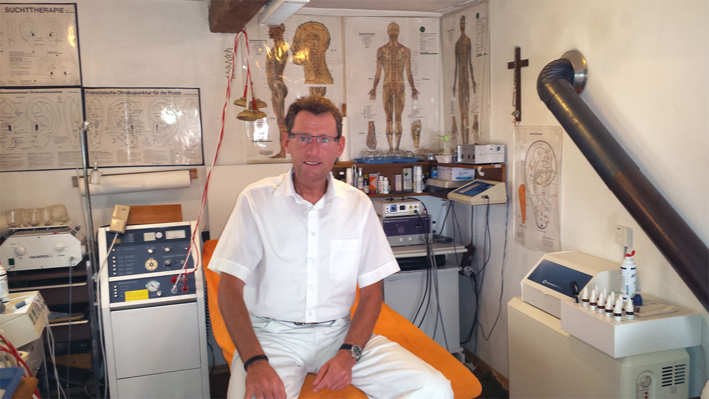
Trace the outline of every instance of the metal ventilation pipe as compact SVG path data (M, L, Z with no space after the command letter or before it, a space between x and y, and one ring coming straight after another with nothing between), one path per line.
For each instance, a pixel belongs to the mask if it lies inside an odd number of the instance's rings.
M569 51L543 68L537 83L538 94L605 183L663 254L707 311L709 311L709 250L707 246L646 177L596 116L579 96L585 85L586 77L586 59L577 51Z

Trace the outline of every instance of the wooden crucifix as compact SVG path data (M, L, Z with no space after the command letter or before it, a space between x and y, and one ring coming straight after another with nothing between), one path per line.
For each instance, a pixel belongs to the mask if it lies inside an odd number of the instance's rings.
M514 69L514 96L513 100L514 102L515 110L512 114L517 122L521 122L521 68L529 66L528 59L521 60L521 52L520 47L516 46L515 49L515 56L514 61L508 63L508 69Z

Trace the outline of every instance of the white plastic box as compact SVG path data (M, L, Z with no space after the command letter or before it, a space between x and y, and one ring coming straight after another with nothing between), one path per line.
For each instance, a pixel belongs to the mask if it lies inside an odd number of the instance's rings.
M438 178L443 180L458 181L473 180L475 177L475 169L470 168L448 167L442 166L438 166Z
M10 301L6 305L6 309L4 313L0 314L0 328L3 332L3 336L13 344L17 348L40 338L43 331L46 325L49 312L47 307L39 291L29 291L25 292L10 293ZM25 300L25 305L17 309L15 306Z
M627 320L624 315L622 321L615 321L613 317L607 317L579 304L567 302L561 302L561 328L572 335L594 347L615 358L683 348L701 345L702 317L691 311L646 294L642 294L644 304L635 314L633 320ZM643 311L648 312L654 307L674 308L676 311L643 317Z

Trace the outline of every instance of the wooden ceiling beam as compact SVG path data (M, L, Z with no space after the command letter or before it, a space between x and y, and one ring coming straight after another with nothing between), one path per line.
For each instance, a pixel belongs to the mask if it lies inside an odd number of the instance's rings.
M211 0L209 7L209 15L210 31L214 33L236 33L243 29L246 23L252 19L257 13L269 0Z

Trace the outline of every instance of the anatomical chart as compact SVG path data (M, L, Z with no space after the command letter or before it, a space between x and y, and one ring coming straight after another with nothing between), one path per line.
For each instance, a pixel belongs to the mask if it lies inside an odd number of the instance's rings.
M91 88L85 90L86 119L89 123L87 134L91 162L98 162L99 167L173 165L203 165L202 135L199 88Z
M55 89L0 89L0 171L18 171L74 168L81 165L79 131L83 119L82 115L81 88L57 88Z
M426 149L439 150L439 94L440 50L439 19L433 18L347 17L345 21L345 35L348 115L350 138L350 156L358 159L364 152L375 151L382 155L400 155L406 151L417 152Z
M33 86L80 86L81 82L76 12L76 4L1 4L0 9L0 86Z
M339 107L344 103L342 28L342 17L294 15L278 26L259 26L253 19L246 27L249 37L249 44L251 52L251 72L256 96L268 104L263 110L268 118L246 123L248 145L247 156L247 163L290 162L282 146L281 135L285 130L284 117L290 104L298 98L316 94L326 97ZM243 93L243 89L234 89L234 97L240 97ZM237 69L237 74L242 73L244 81L247 75Z
M514 172L513 183L514 213L515 221L514 225L516 242L531 248L548 252L561 251L560 232L559 187L561 179L561 165L562 131L561 127L539 127L519 126L515 129L514 146Z
M443 86L444 123L446 134L451 135L452 145L489 143L489 35L487 15L488 5L486 0L442 18L443 52Z

